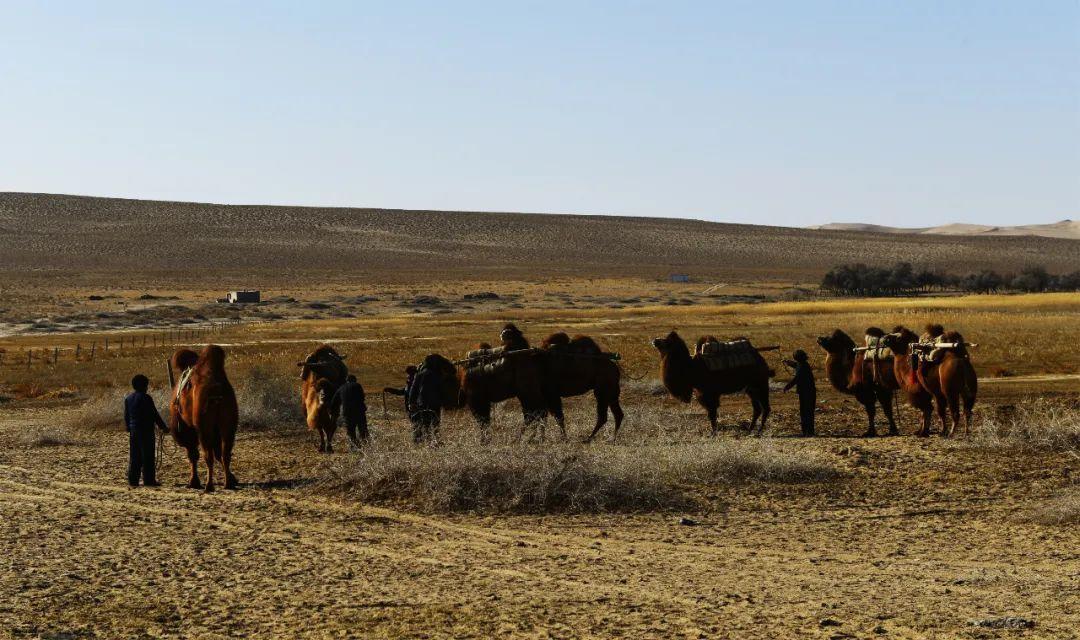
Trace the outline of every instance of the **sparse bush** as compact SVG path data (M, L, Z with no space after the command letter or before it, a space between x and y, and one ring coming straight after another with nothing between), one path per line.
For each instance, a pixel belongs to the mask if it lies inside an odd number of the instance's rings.
M1080 491L1074 491L1053 501L1038 510L1032 515L1032 520L1041 524L1054 525L1069 525L1080 524Z
M64 426L76 432L87 430L110 429L124 431L124 399L131 389L113 389L107 392L89 399L83 403L74 411L70 413L64 422ZM163 419L168 420L169 389L152 388L150 393Z
M65 430L56 427L42 426L37 426L29 430L25 431L20 434L20 441L24 446L33 447L48 447L67 446L76 444L76 442Z
M336 462L313 490L367 502L404 505L430 512L469 511L531 513L564 512L625 512L692 508L697 501L696 491L711 485L729 485L756 482L802 483L829 480L844 475L832 463L797 446L789 447L770 438L722 438L654 444L644 440L631 446L568 443L537 445L504 441L481 445L473 431L460 430L449 433L438 447L414 447L403 438L375 440L361 457ZM512 425L500 433L515 433Z
M297 380L285 378L262 368L254 367L235 383L235 390L238 398L241 427L249 429L261 429L291 425L304 424L304 417L300 404L298 384L293 384Z
M1000 407L996 415L986 418L978 428L974 430L971 437L953 441L955 446L966 446L991 449L1012 449L1050 451L1080 451L1080 409L1040 398L1018 406Z

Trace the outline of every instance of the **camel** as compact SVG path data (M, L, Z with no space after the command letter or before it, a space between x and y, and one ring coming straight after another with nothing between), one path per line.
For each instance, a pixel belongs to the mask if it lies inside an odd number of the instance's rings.
M885 338L885 344L901 357L897 357L896 374L909 385L917 384L935 399L937 406L937 412L942 424L942 436L947 437L960 426L961 407L964 414L965 435L969 433L972 421L972 410L976 401L978 382L976 373L964 346L964 337L957 332L949 331L941 334L941 342L960 344L958 348L946 350L938 362L915 363L911 346L920 340L912 331L898 326L894 332ZM929 416L926 417L923 435L929 435ZM951 419L951 428L946 416L947 410Z
M323 343L303 360L297 363L301 370L301 400L309 430L317 431L320 439L318 452L333 453L332 440L338 423L338 408L332 404L333 396L346 379L348 369L344 362L345 356L341 355L332 347Z
M566 437L562 398L577 396L592 391L596 400L597 417L596 426L584 442L590 442L606 424L609 407L615 421L613 439L616 439L624 415L619 402L621 373L617 364L606 356L594 340L586 336L576 336L572 339L565 333L559 332L548 337L541 344L543 357L540 361L543 378L543 390L548 410L553 416L565 441Z
M485 439L489 437L491 404L515 397L520 401L524 419L522 434L527 427L539 424L542 440L547 408L542 385L542 376L538 353L523 353L508 356L492 361L464 367L458 371L460 394L459 406L467 406L480 426ZM507 324L500 335L504 351L517 351L529 349L529 345L523 334L512 324ZM480 343L476 349L491 349L488 343Z
M825 368L830 384L841 393L854 396L857 401L864 406L868 420L868 429L864 437L877 437L875 422L876 406L879 402L888 421L890 435L898 435L892 405L895 390L898 386L894 378L893 367L883 361L866 362L862 353L856 354L855 350L856 344L843 330L836 329L831 336L818 337L818 344L826 351Z
M695 397L707 412L713 436L718 432L717 414L721 395L745 392L751 401L753 412L749 430L753 430L759 419L758 436L762 433L771 410L769 398L769 379L776 374L756 351L755 364L716 371L709 369L705 360L699 355L691 356L688 346L676 332L672 331L666 337L653 339L652 345L659 351L661 359L661 374L664 385L673 397L688 404ZM711 336L705 336L699 340L699 345L716 339Z
M225 489L237 489L237 480L231 469L232 455L238 422L237 398L224 370L225 351L218 345L207 345L199 355L189 349L177 349L170 361L171 370L182 372L174 389L170 409L170 431L178 445L186 449L191 471L187 488L201 488L197 467L200 446L205 457L208 474L205 492L214 491L214 463L219 461L225 473Z

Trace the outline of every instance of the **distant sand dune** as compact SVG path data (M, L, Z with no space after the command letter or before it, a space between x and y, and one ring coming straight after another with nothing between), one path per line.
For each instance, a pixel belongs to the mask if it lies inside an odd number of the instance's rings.
M857 223L833 223L811 227L816 230L853 231L900 234L951 235L993 237L991 236L1031 236L1080 240L1080 222L1066 219L1055 223L1009 226L996 226L956 223L933 227L915 228L906 228Z
M816 279L834 264L857 261L880 264L908 261L924 266L962 272L984 268L1009 269L1038 262L1053 271L1072 270L1080 263L1080 241L992 232L948 236L925 233L874 233L882 230L868 225L849 230L814 230L664 218L261 206L236 206L0 192L0 271L34 275L57 273L86 278L88 274L152 274L155 279L188 280L192 275L297 274L328 273L369 280L416 279L435 272L440 278L489 279L570 276L622 276L665 277L670 273L689 273L696 279Z

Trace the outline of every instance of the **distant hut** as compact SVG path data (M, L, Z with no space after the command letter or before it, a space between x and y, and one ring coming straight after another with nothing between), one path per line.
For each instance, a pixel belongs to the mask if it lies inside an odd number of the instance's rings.
M260 290L238 290L227 292L225 300L229 304L246 303L257 303L261 301Z
M671 274L669 277L670 281L676 283L686 283L690 282L690 276L687 274Z

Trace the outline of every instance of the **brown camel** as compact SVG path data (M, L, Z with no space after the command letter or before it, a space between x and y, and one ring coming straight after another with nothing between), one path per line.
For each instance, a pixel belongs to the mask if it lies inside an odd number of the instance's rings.
M236 396L224 369L225 351L217 345L207 345L199 355L188 349L177 350L171 358L170 367L181 374L173 391L170 415L170 430L177 444L186 449L191 469L188 488L201 488L197 467L200 446L205 457L208 473L205 492L214 491L214 463L219 462L225 472L225 489L237 489L237 480L231 470L232 454L238 422L238 410Z
M854 340L840 329L836 329L831 336L818 337L818 343L826 351L825 368L827 377L834 388L842 393L854 396L857 401L864 406L868 420L868 429L863 437L873 437L877 435L875 423L876 406L879 402L889 424L889 435L898 435L893 412L892 403L897 385L894 379L893 367L884 361L867 362L862 353L856 354Z
M942 436L947 437L960 426L961 407L964 415L965 434L970 433L973 407L976 401L978 383L977 376L964 345L964 337L952 330L941 334L941 342L960 344L957 348L945 350L938 362L915 363L912 345L918 343L920 339L911 331L898 326L897 331L886 337L886 344L901 357L897 357L897 376L903 378L908 385L917 384L933 396L937 404L937 412L942 424ZM929 435L929 417L924 425L925 435ZM951 418L951 427L946 417L946 410Z
M763 431L771 410L769 396L769 379L775 374L758 352L753 364L715 371L710 369L702 356L690 354L688 346L676 332L672 331L666 337L653 339L653 344L659 351L661 359L661 372L663 383L672 396L688 404L696 396L699 403L706 409L713 434L718 432L717 414L721 395L745 392L751 400L753 413L749 429L752 432L760 417L759 436ZM709 335L699 339L699 344L717 340Z
M577 396L592 391L596 400L597 419L595 427L584 442L590 442L606 423L609 407L615 421L613 439L616 439L624 415L619 402L621 373L617 363L605 356L602 350L592 338L578 335L572 339L565 333L554 333L541 343L543 357L540 361L543 378L543 388L548 410L554 417L564 440L566 436L562 398Z
M542 440L547 409L543 391L539 355L535 353L522 353L467 365L459 370L460 406L467 406L481 428L482 436L486 439L490 434L491 404L516 397L520 403L524 418L523 433L526 427L539 425ZM528 342L520 331L512 324L508 324L501 333L502 346L505 351L520 351L529 349ZM491 349L488 343L480 343L477 349Z
M911 373L910 359L906 357L903 350L898 351L894 346L896 337L903 333L915 335L902 326L896 326L890 334L882 336L882 343L892 351L894 355L888 359L892 364L893 371L891 375L883 375L878 378L881 382L904 394L910 406L918 410L921 415L921 427L917 434L920 438L930 436L933 411L933 395L926 390Z
M348 369L344 362L344 358L332 347L323 343L298 364L301 369L301 400L305 412L308 429L318 432L320 439L318 451L332 453L332 440L338 421L338 408L331 403L333 396L346 379ZM350 435L355 444L355 433Z

